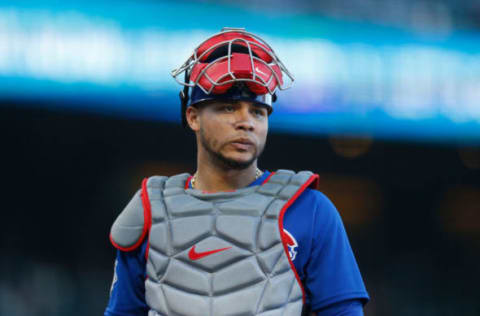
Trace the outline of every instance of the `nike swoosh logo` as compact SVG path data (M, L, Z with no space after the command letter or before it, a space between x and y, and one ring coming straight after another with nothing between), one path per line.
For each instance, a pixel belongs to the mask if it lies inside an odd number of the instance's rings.
M196 252L195 249L195 244L190 250L188 254L188 256L190 259L195 261L213 254L230 249L231 247L222 248L204 252Z

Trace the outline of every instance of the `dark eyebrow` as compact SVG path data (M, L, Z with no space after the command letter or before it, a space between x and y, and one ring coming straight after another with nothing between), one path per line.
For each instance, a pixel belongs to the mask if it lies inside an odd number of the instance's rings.
M259 104L253 104L253 107L256 109L260 109L265 110L268 114L268 109L264 106Z

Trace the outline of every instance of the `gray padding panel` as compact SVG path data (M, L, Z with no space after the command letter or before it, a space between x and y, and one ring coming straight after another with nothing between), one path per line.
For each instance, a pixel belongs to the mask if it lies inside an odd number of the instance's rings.
M111 237L115 243L121 247L126 248L133 246L138 241L142 234L144 226L144 213L140 193L142 191L138 191L117 218L111 228Z
M241 288L247 288L265 280L265 277L257 262L254 257L250 257L250 258L243 260L228 266L216 273L213 279L213 287L215 295L225 294Z
M167 314L168 316L172 315L199 316L206 316L205 311L209 311L209 298L203 295L198 295L181 290L164 284L162 288L165 294L165 296L168 302L168 306L171 313Z
M257 217L261 215L264 211L267 205L271 203L274 198L269 196L265 196L257 193L252 193L247 195L236 198L230 201L226 201L218 204L218 207L223 214L239 215L244 216L248 215Z
M171 226L174 232L179 232L172 236L172 244L173 248L179 249L183 248L185 244L192 244L205 238L209 235L213 228L213 221L211 216L198 216L196 217L184 217L175 219L171 221Z
M166 196L164 201L167 207L170 211L170 215L173 217L196 216L201 215L212 213L212 203L198 200L191 196L183 194L174 195Z
M270 178L269 182L272 183L276 183L284 185L286 185L290 180L295 173L293 171L285 170L277 170L274 175Z
M266 281L264 281L252 287L247 288L228 294L217 297L213 302L213 306L214 310L212 314L213 316L256 315L255 311L258 304L259 299L264 289Z
M163 190L166 182L168 178L163 176L153 176L149 178L148 179L147 184L149 199L150 201L154 200L163 199Z
M267 182L260 187L257 192L263 194L275 196L282 188L282 187L274 183Z
M293 286L294 286L293 282L297 282L287 274L283 274L273 278L271 278L267 284L264 296L262 303L262 309L265 310L275 309L283 306L287 302L289 301L289 295Z
M154 282L148 278L145 283L145 290L152 294L146 297L146 303L151 309L148 315L151 316L165 316L169 315L168 306L165 298L165 294L163 293L161 284Z
M256 235L258 228L259 222L258 218L247 216L243 216L235 215L231 216L221 214L216 219L216 230L219 236L224 238L229 239L233 242L238 244L247 249L252 250L256 249Z
M172 187L181 188L183 189L185 187L186 181L190 176L188 173L181 173L183 174L175 175L169 178L165 185L167 189Z
M191 267L183 262L172 259L172 264L170 264L168 270L164 279L164 283L171 286L184 291L197 294L208 295L209 293L208 289L210 288L210 280L208 276L201 271L196 269L191 269Z
M278 244L273 247L272 248L262 252L257 255L257 258L262 268L265 272L266 274L271 275L272 275L273 271L279 260L284 252L284 249L282 244Z
M313 174L312 172L308 171L301 171L293 176L291 180L291 184L298 186L300 186L304 184Z

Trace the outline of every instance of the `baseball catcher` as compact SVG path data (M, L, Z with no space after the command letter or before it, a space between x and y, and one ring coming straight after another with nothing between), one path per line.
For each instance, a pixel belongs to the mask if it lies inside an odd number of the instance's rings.
M326 196L316 189L319 176L309 171L279 170L272 172L258 168L257 161L266 144L269 117L273 112L277 93L292 86L294 78L270 46L262 38L243 29L225 28L200 44L180 67L172 71L173 78L184 87L180 91L182 123L194 132L197 143L197 171L192 175L185 173L169 177L155 175L144 180L141 187L115 221L111 229L110 240L118 250L115 268L115 276L105 316L251 316L350 315L363 315L362 308L369 299L338 212Z

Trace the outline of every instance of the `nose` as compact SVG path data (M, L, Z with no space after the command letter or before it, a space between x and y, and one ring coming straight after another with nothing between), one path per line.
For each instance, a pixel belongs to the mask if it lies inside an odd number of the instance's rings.
M237 112L236 110L235 123L235 128L238 129L246 131L253 131L255 127L253 118L248 106L242 106Z

